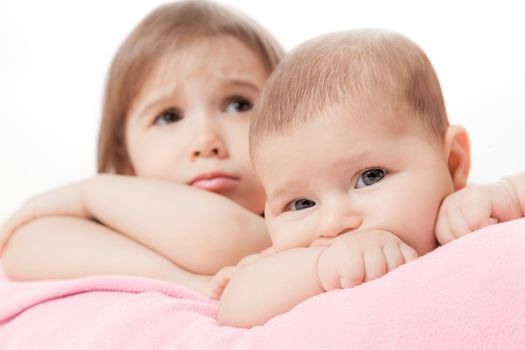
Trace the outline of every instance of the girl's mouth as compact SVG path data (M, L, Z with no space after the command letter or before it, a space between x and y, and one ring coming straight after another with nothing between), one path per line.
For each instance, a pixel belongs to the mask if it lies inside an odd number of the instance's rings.
M199 188L208 191L219 192L228 190L236 186L239 181L239 178L228 174L222 173L208 173L206 174L202 174L198 176L191 180L188 184L191 186Z

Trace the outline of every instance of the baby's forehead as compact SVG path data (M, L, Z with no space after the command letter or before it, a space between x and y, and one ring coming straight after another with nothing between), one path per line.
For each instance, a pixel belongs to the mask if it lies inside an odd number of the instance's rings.
M398 154L411 151L406 146L406 140L416 138L425 144L434 145L440 145L440 139L429 130L416 116L404 114L402 109L391 109L384 101L375 103L361 103L353 105L343 105L331 108L299 124L263 136L259 136L255 142L251 142L252 159L256 169L265 181L272 181L277 175L281 175L281 169L293 169L293 176L299 176L302 171L309 171L313 168L318 168L320 174L323 168L338 167L342 164L352 164L357 165L369 162L373 160L395 159Z
M354 97L345 102L326 106L311 113L306 113L300 118L296 118L293 122L285 123L274 129L252 135L252 150L265 149L271 149L286 141L288 137L299 135L304 139L315 143L318 139L326 139L326 133L335 132L341 132L349 136L357 134L362 137L368 134L376 137L378 133L391 134L401 134L407 131L423 127L423 123L407 103L396 101L384 95L377 95L371 96L362 95ZM331 141L329 137L327 141Z

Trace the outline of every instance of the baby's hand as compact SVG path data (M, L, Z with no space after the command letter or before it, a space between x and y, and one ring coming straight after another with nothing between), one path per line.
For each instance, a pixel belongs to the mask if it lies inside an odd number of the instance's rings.
M226 266L218 271L211 279L210 284L210 291L209 296L210 298L218 300L222 294L225 288L232 278L235 273L239 268L238 266Z
M19 228L30 221L47 216L62 215L69 216L86 217L89 215L83 205L81 198L81 189L82 183L73 183L36 196L29 200L0 227L0 254L13 233Z
M255 262L271 255L275 254L275 250L272 246L258 253L249 255L243 258L237 263L237 267L241 268L245 266Z
M436 223L436 237L440 244L444 244L456 239L466 234L479 229L483 227L510 220L516 219L521 217L521 208L518 196L512 184L507 179L496 183L469 186L448 196L443 202L439 211Z
M321 287L327 291L335 289L353 287L382 276L405 263L418 258L417 252L393 234L386 231L374 230L346 234L344 238L337 240L320 255L317 266L317 271Z

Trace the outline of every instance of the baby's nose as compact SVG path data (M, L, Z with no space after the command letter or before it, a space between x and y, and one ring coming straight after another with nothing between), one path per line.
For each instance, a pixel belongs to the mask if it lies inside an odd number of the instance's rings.
M323 213L317 229L317 237L324 238L334 238L341 234L354 230L361 226L362 222L362 216L354 210L348 205L344 205L337 208L326 208Z

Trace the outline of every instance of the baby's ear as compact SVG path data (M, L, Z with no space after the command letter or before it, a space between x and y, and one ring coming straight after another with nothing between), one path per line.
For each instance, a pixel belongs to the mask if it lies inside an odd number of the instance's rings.
M444 142L445 149L448 162L448 166L454 186L456 192L466 186L468 176L470 168L470 150L468 134L463 127L456 125L450 125L445 133Z

